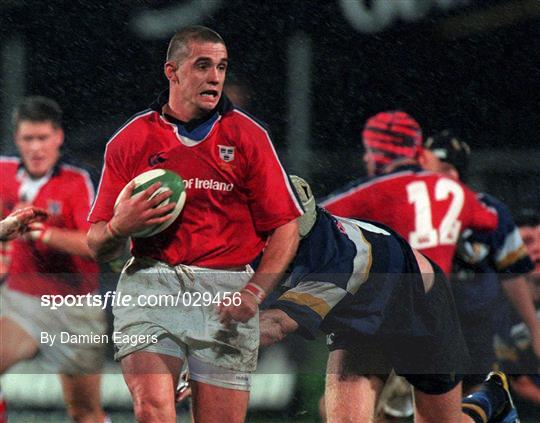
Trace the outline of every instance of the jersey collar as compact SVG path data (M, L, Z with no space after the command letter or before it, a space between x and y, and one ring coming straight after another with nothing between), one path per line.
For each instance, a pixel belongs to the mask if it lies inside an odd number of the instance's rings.
M393 161L386 166L383 170L383 175L406 171L420 172L422 169L415 160L405 160Z
M52 169L52 171L50 170L46 173L52 177L57 175L60 173L61 163L61 157L60 157L55 164ZM23 172L29 175L25 166L22 160L23 159L19 157L20 162L19 162L17 170L17 175L21 174L21 172Z
M152 104L150 108L161 115L170 123L177 127L179 135L193 141L198 142L206 138L217 120L226 113L233 109L233 105L223 93L216 108L200 119L196 119L186 122L179 120L168 114L162 112L163 106L167 103L169 96L169 90L164 90Z

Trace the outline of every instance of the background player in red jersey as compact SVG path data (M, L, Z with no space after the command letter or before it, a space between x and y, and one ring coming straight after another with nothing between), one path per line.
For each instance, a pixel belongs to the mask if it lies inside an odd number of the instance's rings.
M0 374L18 362L38 356L60 374L65 401L70 415L77 422L103 422L106 418L100 406L100 372L104 349L102 344L67 344L58 341L60 332L87 334L105 334L105 319L101 310L88 307L65 307L54 311L41 306L40 296L48 295L88 294L98 289L98 267L86 242L86 232L89 226L85 219L94 195L89 175L81 169L68 165L61 161L61 148L64 138L61 122L62 113L56 101L41 97L28 97L20 104L14 113L15 141L21 157L2 157L0 161L0 192L4 215L20 208L35 206L46 210L49 215L47 222L34 222L24 236L12 241L12 259L5 285L2 289L0 327ZM58 336L56 343L41 343L42 333Z
M121 360L124 376L133 398L136 418L144 422L175 422L175 391L182 362L188 361L192 383L194 419L201 422L241 422L245 419L250 387L250 373L255 369L258 345L258 304L277 282L295 253L298 243L297 217L303 213L276 155L267 131L263 125L233 106L222 92L228 61L226 45L217 33L205 27L193 26L178 32L170 41L164 72L169 82L169 91L148 110L137 115L118 131L107 145L103 173L97 198L89 218L92 224L88 237L90 246L101 259L113 259L131 234L165 220L173 205L153 208L170 194L164 193L147 202L158 186L149 187L140 197L131 198L132 189L128 189L114 208L115 200L122 188L136 175L155 166L173 170L184 178L187 188L187 200L179 219L165 231L149 239L132 238L132 256L122 274L117 289L134 297L154 292L216 295L226 291L240 292L241 306L222 304L217 315L214 304L198 307L186 304L181 308L153 309L138 307L114 307L115 331L131 335L155 335L159 342L141 342L134 345L117 344L116 358ZM259 269L253 275L248 265L264 249Z
M400 111L380 112L368 120L362 134L366 152L364 158L370 176L378 176L368 182L351 186L344 192L336 192L320 203L334 215L375 220L391 227L407 240L412 247L420 251L438 264L447 275L450 271L455 249L460 233L467 228L473 228L479 230L494 230L497 224L497 215L476 199L476 195L464 185L440 174L422 171L417 161L422 153L422 136L419 124L409 115Z

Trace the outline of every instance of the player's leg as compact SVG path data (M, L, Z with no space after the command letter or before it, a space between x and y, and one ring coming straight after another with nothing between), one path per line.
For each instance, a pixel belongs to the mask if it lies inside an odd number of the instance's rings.
M327 422L368 422L373 420L376 400L383 386L383 380L378 376L366 374L357 367L358 362L353 353L345 350L338 349L330 352L327 367L325 394L325 403Z
M423 392L418 389L414 388L415 423L451 423L460 422L461 416L461 403L462 387L460 382L448 392L441 394L430 394Z
M101 407L100 392L100 383L101 375L97 374L93 375L68 375L62 374L60 376L65 402L69 416L74 421L78 423L101 423L105 422L106 416Z
M4 373L13 365L20 361L34 357L38 352L38 347L37 343L30 334L10 318L5 316L0 316L0 374ZM0 388L0 423L7 423L7 403Z
M15 364L20 361L34 357L38 352L38 344L31 335L18 324L10 318L6 316L0 317L0 374L2 374Z
M399 373L405 376L414 388L415 422L422 423L452 423L461 421L462 376L469 363L469 356L465 341L463 337L449 283L441 270L435 263L431 262L434 278L432 285L418 305L418 316L430 330L430 336L425 338L416 345L415 338L411 338L412 342L403 357L395 356L392 361L398 364Z
M210 384L192 381L192 403L194 420L198 423L208 423L221 422L240 423L245 421L249 397L249 391L236 390L210 385Z
M228 422L235 423L240 423L245 421L251 385L251 374L216 366L193 355L188 358L188 364L192 389L192 409L194 420L198 423Z
M491 372L483 383L478 391L464 398L462 405L464 414L469 419L463 421L478 423L496 422L501 423L519 423L518 415L511 396L507 379L505 374L501 372Z
M131 394L134 404L134 410L137 421L147 423L171 423L176 422L175 397L175 392L182 365L182 360L176 356L143 351L137 351L126 356L120 361L125 380Z

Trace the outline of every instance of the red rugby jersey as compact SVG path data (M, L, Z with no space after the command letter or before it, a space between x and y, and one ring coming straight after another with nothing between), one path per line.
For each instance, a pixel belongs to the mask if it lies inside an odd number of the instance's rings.
M380 177L352 188L346 192L329 197L322 205L335 215L374 220L388 225L406 239L412 247L417 249L438 264L446 274L450 273L457 241L461 232L467 228L490 231L497 227L497 213L483 204L476 198L476 194L462 184L437 173L406 170Z
M6 283L10 288L30 295L40 296L46 294L66 295L71 294L86 294L97 290L99 267L95 261L89 260L59 252L38 241L27 241L21 237L11 241L11 262ZM31 203L48 211L50 215L46 225L65 229L86 231L90 228L86 218L94 197L94 189L88 173L82 169L61 162L55 166L51 176L40 188ZM2 215L6 216L21 199L21 183L27 176L18 157L0 157L0 172L2 176L0 184L0 197L2 208Z
M173 265L184 264L212 268L228 268L249 264L263 249L268 232L300 216L302 209L294 194L287 176L278 159L267 130L247 114L231 107L225 97L215 114L188 133L184 125L173 123L157 110L148 110L137 115L118 131L107 144L103 171L97 197L89 217L92 223L111 220L113 213L113 206L120 191L132 178L145 171L155 168L172 169L186 181L187 197L184 208L178 219L166 230L150 238L132 240L132 255L151 257Z

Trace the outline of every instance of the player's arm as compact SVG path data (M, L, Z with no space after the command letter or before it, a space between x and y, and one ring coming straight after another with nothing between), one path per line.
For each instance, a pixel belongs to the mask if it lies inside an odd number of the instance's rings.
M113 260L121 256L124 246L128 240L128 236L123 236L112 232L109 226L109 222L100 221L91 225L87 235L87 240L89 247L92 251L94 257L97 261L106 262Z
M504 279L502 282L503 289L507 297L515 309L518 313L529 330L531 335L531 343L533 350L538 358L540 358L540 323L536 315L534 300L524 275L519 275L513 277Z
M232 305L220 307L220 321L225 324L229 323L232 320L246 322L256 314L259 305L268 293L272 291L282 278L288 266L295 256L299 242L299 232L297 220L295 219L275 229L270 237L261 259L260 265L246 286L241 292L241 304L237 307Z
M50 226L46 223L47 212L41 209L22 203L15 207L20 207L9 216L5 220L7 228L15 229L10 239L16 235L20 235L29 242L40 242L57 251L86 258L91 258L92 254L87 244L85 231L73 229L66 229Z
M299 327L298 323L287 315L284 311L277 309L271 309L269 310L265 310L261 312L259 318L260 340L260 346L268 346L280 341L287 335L296 331Z
M471 207L471 221L469 227L476 230L483 231L492 231L497 228L498 220L498 215L496 210L486 205L479 200L476 194L463 185L467 201L467 205Z
M165 191L151 199L152 194L160 188L160 182L154 184L137 196L132 196L135 186L132 182L121 196L115 209L114 215L108 222L100 221L92 224L87 236L88 244L95 258L99 261L109 261L121 255L128 237L132 234L154 225L167 221L176 204L174 202L158 207L158 205L173 194L170 190Z
M87 243L86 233L81 230L73 230L54 227L48 227L47 225L39 223L34 223L29 225L28 230L24 236L27 240L35 242L41 242L45 244L50 248L66 254L78 256L89 259L94 256Z
M45 210L32 206L28 207L22 208L12 212L4 219L0 221L0 241L7 241L13 239L27 231L30 224L44 221L49 216Z

